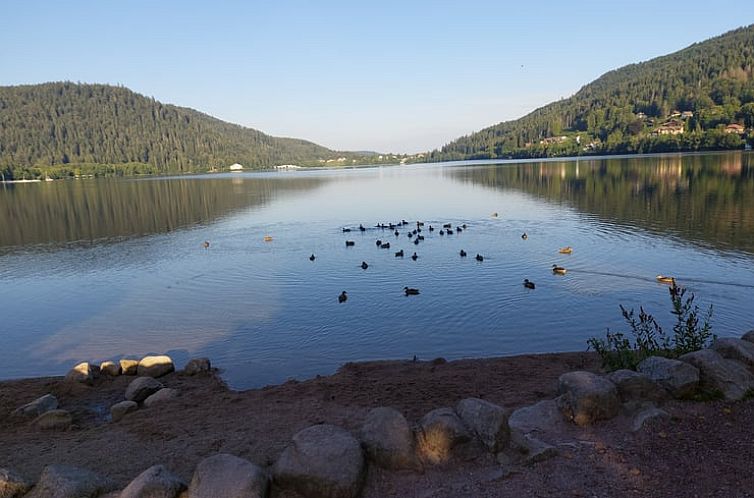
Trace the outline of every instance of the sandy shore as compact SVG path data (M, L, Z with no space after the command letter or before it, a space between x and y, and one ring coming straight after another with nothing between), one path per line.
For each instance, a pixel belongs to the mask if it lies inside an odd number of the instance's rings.
M188 481L198 461L219 451L234 454L266 467L274 462L295 432L316 423L331 423L356 432L371 407L394 406L413 424L434 407L451 406L465 397L479 397L512 409L555 397L558 375L576 369L599 370L596 356L584 352L442 362L393 361L347 364L332 376L239 392L230 391L216 375L186 377L176 372L160 379L167 386L180 390L180 397L158 408L142 409L113 424L107 421L110 405L122 400L126 386L134 377L101 378L93 387L66 383L59 377L0 382L0 467L10 467L35 481L46 464L63 463L88 468L109 476L123 486L150 465L162 463ZM671 420L654 422L638 433L627 432L622 417L585 429L570 427L556 457L503 474L491 454L452 462L428 469L422 474L383 471L370 466L364 497L526 496L647 497L705 496L735 497L754 496L754 447L751 430L754 419L754 400L735 403L713 402L670 402L664 407L672 416ZM14 408L52 392L74 416L74 428L64 432L41 432L9 416ZM272 490L275 497L294 495Z

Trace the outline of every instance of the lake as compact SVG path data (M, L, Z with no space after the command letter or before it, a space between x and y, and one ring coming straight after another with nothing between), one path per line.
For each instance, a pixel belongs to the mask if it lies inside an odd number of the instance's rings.
M672 325L667 286L655 281L656 274L670 274L696 295L700 307L714 306L713 331L720 336L739 335L754 325L754 157L750 152L512 162L456 163L334 170L126 179L89 179L0 186L0 375L1 379L64 374L74 363L165 352L173 356L179 367L191 356L209 356L233 388L246 388L331 373L348 360L485 357L526 353L585 350L588 337L625 329L618 305L646 308L669 330ZM425 223L418 246L406 235L418 219ZM462 233L439 235L444 223L468 226ZM374 226L408 220L398 234ZM552 274L553 263L568 268L566 276ZM403 286L419 288L418 296L405 296ZM534 291L523 287L525 277L536 283ZM341 305L336 298L345 289L349 299ZM558 254L563 246L573 246L573 254ZM377 239L390 243L390 249L377 248ZM393 255L403 248L405 258Z

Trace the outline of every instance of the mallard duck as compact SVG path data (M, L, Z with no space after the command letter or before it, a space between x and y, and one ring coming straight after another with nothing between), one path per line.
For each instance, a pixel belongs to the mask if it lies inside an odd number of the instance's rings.
M366 228L362 225L364 224L360 224L359 226L359 230L362 232L366 231ZM379 228L385 228L384 224Z
M399 231L396 230L394 233L394 234L397 238L400 234Z
M459 226L457 227L456 228L456 232L460 233L464 230Z
M342 291L342 292L338 297L338 302L340 303L344 303L347 299L346 291Z
M273 240L272 236L266 235L265 235L263 239L266 242L271 242Z
M554 274L558 274L563 275L567 273L567 272L566 268L553 264L552 267L552 271Z
M657 275L656 278L657 281L663 283L671 284L675 283L675 278L671 276L659 275Z
M448 223L447 224L443 224L443 228L448 229L448 228L452 228L452 224Z
M404 287L404 292L406 296L414 295L418 295L420 293L419 289L414 288Z
M467 225L465 224L466 223L462 224L462 227L464 230L467 229Z
M402 250L398 251L395 253L395 257L404 257L404 251L401 249Z
M528 237L527 233L524 232L521 236L521 237L523 240L527 240L528 238Z
M573 250L571 246L565 246L567 247L560 248L559 251L560 254L570 254L574 251Z
M439 233L440 236L446 235L445 234L444 230L440 230Z
M410 232L408 232L407 235L408 238L412 238L413 236L414 235Z
M432 232L435 230L433 226L431 224L429 227L429 231Z
M311 254L311 256L309 258L310 261L315 261L316 258L314 254Z
M419 227L424 226L424 222L417 221L417 227Z
M202 245L205 249L208 249L210 246L210 242L208 241L204 241Z
M461 249L459 255L460 253L460 257L465 257L467 256L467 252L465 250Z
M416 230L415 228L412 232L413 235L416 235L418 232L417 228Z
M364 270L368 269L369 265L364 261L363 260L360 266Z
M529 289L535 289L535 284L527 279L524 279L523 286Z
M418 258L418 256L416 252L414 252L411 257L412 260L416 261Z
M378 247L382 245L382 241L378 239L377 241L376 239L376 246L378 246Z
M417 238L417 240L424 241L425 239L426 238L422 235L418 235Z
M390 247L390 243L388 242L380 245L380 248L385 249L389 249Z
M419 237L418 237L414 239L414 244L417 245L418 245L420 241Z
M345 243L346 247L356 246L354 241L346 240Z
M484 258L482 255L478 254L475 257L476 260L480 262L483 262Z
M349 228L342 228L342 231L343 233L347 233L351 232L351 229Z

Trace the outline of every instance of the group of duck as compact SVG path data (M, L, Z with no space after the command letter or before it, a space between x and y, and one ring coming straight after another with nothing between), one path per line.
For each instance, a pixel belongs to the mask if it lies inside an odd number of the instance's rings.
M434 225L425 226L425 222L417 221L414 228L410 228L405 232L408 238L412 240L416 246L426 239L421 232L425 229L430 233L436 231ZM400 237L401 231L411 224L406 220L396 223L378 223L374 228L382 230L391 230L395 237ZM444 223L438 232L440 236L450 236L461 233L468 228L465 223L455 227L450 223ZM367 228L361 223L358 228L342 227L342 233L348 233L355 231L366 232ZM389 241L379 239L374 243L379 249L390 249L391 245ZM419 295L420 289L404 287L403 291L406 296ZM567 271L563 266L553 265L552 270L554 274L564 275ZM528 279L524 279L523 286L528 289L536 289L536 284ZM347 302L348 296L346 291L342 291L338 298L339 303ZM574 250L570 246L559 249L560 254L571 254ZM401 249L393 254L400 259L405 256L405 250ZM345 240L345 247L353 247L357 243L353 240ZM475 261L483 262L485 257L477 252ZM360 266L363 270L369 269L369 264L363 260ZM460 257L465 258L469 254L462 248L459 253ZM415 261L420 257L414 251L410 258ZM316 254L311 254L308 260L315 262ZM528 235L524 233L520 236L524 240L528 240Z

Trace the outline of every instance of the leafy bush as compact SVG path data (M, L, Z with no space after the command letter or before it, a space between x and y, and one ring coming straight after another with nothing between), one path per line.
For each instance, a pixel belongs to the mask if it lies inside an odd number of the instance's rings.
M676 317L672 337L668 337L662 327L653 316L640 307L638 317L633 309L629 310L620 305L622 315L631 330L632 340L624 333L607 330L605 338L590 338L587 342L589 347L600 355L604 367L609 370L626 369L634 369L641 361L650 356L661 356L674 358L686 353L703 349L716 337L711 332L712 306L701 316L699 306L694 303L696 297L692 292L686 297L686 289L678 286L674 282L669 290L672 307L671 313Z

